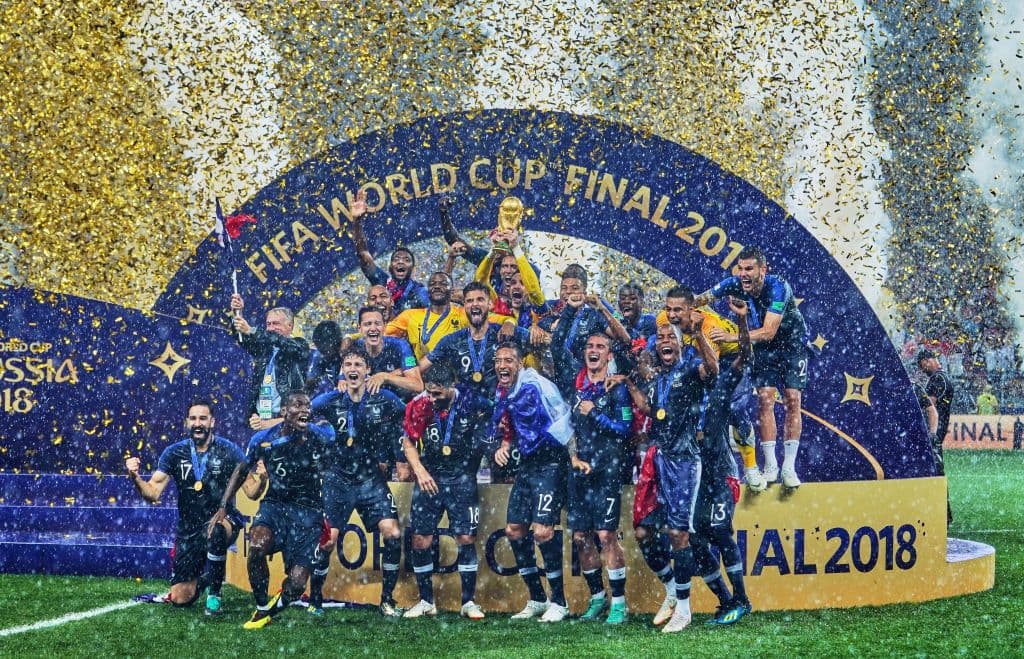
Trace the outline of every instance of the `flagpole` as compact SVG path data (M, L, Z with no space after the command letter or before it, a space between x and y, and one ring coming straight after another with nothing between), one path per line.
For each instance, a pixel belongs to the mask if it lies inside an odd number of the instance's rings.
M235 262L234 252L231 238L228 232L219 197L215 197L215 207L217 220L221 229L223 239L226 243L229 254L229 260L231 268L231 274L233 294L238 295L239 293L237 275L237 270ZM235 318L241 317L241 310L235 310ZM243 338L242 333L238 331L238 338L240 342Z

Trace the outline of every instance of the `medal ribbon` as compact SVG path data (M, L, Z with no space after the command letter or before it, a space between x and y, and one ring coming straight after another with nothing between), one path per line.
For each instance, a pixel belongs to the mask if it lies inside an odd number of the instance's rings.
M477 352L474 346L475 342L471 335L467 335L467 338L469 353L474 372L483 372L483 359L485 355L487 346L487 333L485 332L484 336L480 343L479 352Z
M351 397L348 398L352 404L349 406L346 412L346 428L349 439L354 441L356 435L355 430L355 419L356 413L360 411L361 406L365 400L366 396L364 392L364 395L359 402L352 401Z
M420 332L421 343L425 348L438 327L448 316L451 310L450 305L443 314L439 316L437 320L430 327L428 331L427 326L430 316L430 311L428 308L425 312Z
M444 434L443 445L445 447L449 446L451 434L455 423L456 414L453 401L448 410ZM439 412L435 412L434 417L435 423L440 428L442 419Z
M196 481L202 481L206 468L209 455L209 442L208 445L207 451L202 453L201 460L194 443L190 441L191 461L193 468L193 473Z
M668 373L658 377L656 384L656 394L658 409L667 409L665 407L673 378L675 373L678 369L678 366L671 369Z

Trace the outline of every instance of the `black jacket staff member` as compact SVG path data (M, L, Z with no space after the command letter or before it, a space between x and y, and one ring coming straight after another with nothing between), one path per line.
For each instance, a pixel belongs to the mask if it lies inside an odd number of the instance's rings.
M249 426L257 430L269 426L267 422L279 416L281 401L290 392L304 390L304 377L310 354L309 344L302 337L293 337L294 316L290 309L277 306L266 313L265 329L253 327L243 318L244 301L240 295L233 294L230 306L235 313L232 325L237 332L240 344L253 358L253 380L250 391L249 412Z

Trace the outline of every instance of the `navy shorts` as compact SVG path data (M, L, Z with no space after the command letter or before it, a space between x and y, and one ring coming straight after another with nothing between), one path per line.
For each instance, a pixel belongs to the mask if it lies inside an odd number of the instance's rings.
M568 511L567 520L569 528L576 531L618 530L621 508L621 469L617 462L607 468L593 471L585 475L573 469L568 478Z
M757 409L757 398L748 372L741 380L732 394L730 402L728 424L736 429L739 436L738 443L743 443L747 441L753 441L751 434L753 429L752 418L752 412Z
M693 531L694 514L701 473L701 461L697 458L669 458L659 450L654 454L654 463L657 476L657 499L663 516L664 526L670 529L685 531Z
M396 503L386 481L382 478L376 478L357 484L346 483L336 478L327 477L323 482L324 493L325 513L331 528L344 529L353 511L358 513L365 529L371 531L376 529L380 521L387 519L398 519L398 512Z
M802 390L806 387L808 379L808 362L809 352L805 345L794 340L776 345L768 344L756 344L754 351L755 362L751 368L751 381L755 387L777 387L781 384L783 388Z
M695 533L710 541L722 531L731 536L733 532L733 519L735 507L732 491L724 478L718 479L704 478L698 490L694 524Z
M410 526L414 535L435 535L442 515L447 512L449 530L455 535L476 535L479 522L480 511L478 491L475 475L471 476L467 475L455 480L437 481L439 491L435 496L422 491L416 484L412 497Z
M171 581L172 585L190 582L197 580L204 570L209 550L210 541L207 537L207 529L205 523L199 529L185 533L179 531L175 538ZM232 524L232 530L228 535L228 546L234 543L243 524L238 513L235 511L228 514L227 520Z
M539 466L529 465L520 467L510 492L507 511L507 522L513 524L529 525L534 523L550 526L558 525L561 520L561 512L564 505L565 493L565 464L548 464Z
M302 505L286 503L270 500L263 500L251 527L266 526L273 532L273 545L270 553L282 552L286 571L295 565L311 569L316 559L324 516L322 511Z

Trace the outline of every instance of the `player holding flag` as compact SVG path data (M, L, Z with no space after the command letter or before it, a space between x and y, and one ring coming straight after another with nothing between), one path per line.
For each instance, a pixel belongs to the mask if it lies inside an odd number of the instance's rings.
M576 458L575 439L571 422L571 411L553 383L530 368L523 368L521 348L512 342L500 345L495 354L495 369L497 373L497 397L492 423L503 440L493 459L497 465L504 466L509 462L513 435L521 458L520 467L511 490L508 503L506 533L515 556L517 567L529 590L529 600L522 611L512 616L515 621L541 616L541 622L560 622L569 612L564 593L562 569L563 549L561 539L554 534L554 526L559 522L565 496L567 458L571 458L573 466L589 471L589 467ZM551 602L545 595L535 563L534 540L539 545L544 561L546 576L551 588Z

